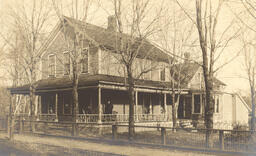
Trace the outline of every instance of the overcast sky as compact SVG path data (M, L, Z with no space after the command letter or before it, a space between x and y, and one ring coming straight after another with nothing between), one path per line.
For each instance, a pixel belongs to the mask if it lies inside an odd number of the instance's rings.
M228 91L235 90L235 91L240 90L248 90L248 83L245 79L240 77L246 77L244 70L243 64L243 60L242 56L238 56L235 60L226 66L217 73L217 77L222 81L228 85L227 89ZM95 3L91 6L89 16L87 21L94 24L105 27L107 24L107 17L111 14L113 14L113 9L110 3L104 1L104 3ZM225 5L222 9L220 16L218 29L223 30L231 22L234 17L233 13L231 12L229 7ZM10 0L0 0L0 25L1 27L6 20L5 15L8 11L8 7L17 5L20 1ZM234 41L225 51L225 53L219 63L220 64L227 60L238 51L241 46L238 41ZM188 3L187 0L180 0L181 3L188 11L193 18L194 4L193 0ZM243 9L242 6L232 2L231 7L232 9L238 11ZM53 27L57 23L56 16L52 21L49 27ZM153 2L155 6L160 5L157 0ZM64 8L68 7L69 5L65 0ZM64 11L67 16L70 14L66 11ZM197 35L196 28L195 30L195 35ZM29 4L29 0L25 2ZM171 6L171 3L167 4ZM198 54L200 54L200 50L199 52Z

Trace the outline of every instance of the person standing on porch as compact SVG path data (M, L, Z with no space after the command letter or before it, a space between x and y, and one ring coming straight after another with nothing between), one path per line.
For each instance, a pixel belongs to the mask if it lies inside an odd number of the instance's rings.
M109 98L106 103L105 109L105 113L108 114L112 114L113 106L113 105L110 100Z

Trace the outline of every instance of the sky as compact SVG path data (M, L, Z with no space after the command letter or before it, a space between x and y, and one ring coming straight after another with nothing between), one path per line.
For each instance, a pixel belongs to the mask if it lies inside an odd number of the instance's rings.
M249 86L247 80L241 77L246 77L244 70L243 62L243 58L241 54L235 59L227 65L218 72L216 76L222 81L227 84L227 91L241 91L242 94L247 94ZM88 22L97 25L101 26L106 27L107 23L107 17L113 13L111 10L113 9L110 3L103 0L101 3L95 3L90 7L90 11L88 15ZM234 20L234 14L230 11L230 7L225 5L221 10L219 22L218 27L219 30L223 30L230 23L233 18ZM4 16L8 11L9 6L17 5L21 1L9 0L11 1L4 0L0 0L0 26L8 19ZM241 45L240 45L239 41L234 41L225 51L222 58L217 65L223 63L240 50ZM182 6L193 16L194 5L193 1L179 0ZM242 10L241 5L231 3L231 8L234 10ZM53 18L49 25L49 32L53 26L57 23L57 19ZM63 6L64 10L71 5L65 1L61 1L64 2ZM152 5L156 6L161 5L158 1L153 1ZM63 11L67 16L71 13L67 11ZM3 69L0 69L0 73L4 73ZM28 5L30 0L25 0ZM168 3L169 6L173 3ZM178 11L181 8L177 8ZM197 35L197 32L194 33ZM200 51L197 52L200 54ZM96 2L96 0L92 1ZM4 28L0 28L0 30L2 29ZM25 6L28 7L30 6Z

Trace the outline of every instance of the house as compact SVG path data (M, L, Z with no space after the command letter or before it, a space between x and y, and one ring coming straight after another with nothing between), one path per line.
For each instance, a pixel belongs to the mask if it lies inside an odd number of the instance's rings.
M70 78L71 68L69 49L65 36L72 38L72 33L79 32L85 36L82 41L83 48L82 52L85 56L79 65L79 70L80 74L79 79L78 93L79 103L79 112L76 123L95 123L99 124L106 123L128 123L129 108L126 78L123 65L116 59L120 55L113 50L113 47L117 46L116 37L118 34L114 29L115 21L111 15L108 19L108 27L107 29L67 17L63 17L63 21L59 22L47 41L41 49L42 53L42 58L40 63L41 71L40 77L36 84L37 106L39 111L38 120L42 120L60 122L72 121L72 82ZM156 67L135 80L135 119L137 123L164 124L170 124L172 119L171 87L171 73L168 67L168 62L171 57L162 50L149 42L145 41L138 55L134 64L134 76L138 75L144 66L151 66L154 64ZM178 109L178 119L199 120L203 119L204 105L203 78L202 71L199 65L194 63L184 63L181 73L186 76L182 84L183 89L179 89L181 97ZM216 89L215 100L215 117L216 121L222 121L229 117L228 113L235 105L244 106L231 100L226 102L226 94L220 91L226 85L217 79L214 79ZM29 94L29 85L24 85L14 88L10 88L11 94L18 94L27 97ZM231 114L232 122L239 120L233 114L240 114L235 109ZM232 94L228 99L234 99ZM123 35L129 39L129 35ZM153 52L148 55L149 51ZM62 31L64 29L69 31Z
M202 123L204 122L205 100L204 86L204 82L203 69L199 63L194 63L186 61L185 63L179 64L176 71L179 71L181 76L180 79L183 88L187 88L189 93L181 95L180 102L179 100L178 110L177 114L179 119L187 121L187 119L192 120L193 125L196 125L201 122ZM213 122L214 128L220 128L229 129L234 126L239 125L248 126L248 114L250 110L247 104L239 94L226 92L225 91L226 84L216 78L213 79L214 87L214 107Z

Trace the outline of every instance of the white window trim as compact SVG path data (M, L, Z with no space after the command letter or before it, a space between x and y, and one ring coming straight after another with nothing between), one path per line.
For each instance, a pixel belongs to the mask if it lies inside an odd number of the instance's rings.
M214 114L220 114L220 110L221 100L222 99L220 94L215 94L214 96ZM219 110L217 113L216 109L216 105L215 104L216 104L216 100L215 97L218 97L219 99L219 108L218 106Z
M70 60L69 64L70 68L69 66L69 74L65 74L65 62L63 61L63 71L63 75L67 76L70 75L71 71L71 59L70 52L69 51L65 51L64 53L63 51L63 59L64 61L65 57L64 59L66 53L69 53L69 62Z
M51 56L55 56L54 59L54 69L55 67L54 75L50 75L50 73L48 72L48 77L53 77L51 76L56 77L56 54L49 54L48 57L48 69L49 72L49 67L50 63L49 61Z
M202 114L202 94L198 93L192 93L192 114ZM195 103L194 102L194 97L195 95L199 95L200 97L200 113L195 113L194 111L194 107Z
M90 65L89 66L90 62L89 51L89 46L85 47L87 48L83 48L83 50L87 50L87 55L88 59L87 68L88 69L87 72L83 72L82 68L83 70L83 65L81 61L80 66L81 69L80 72L81 74L85 74L89 73L89 69ZM81 52L81 57L82 55L82 50Z

